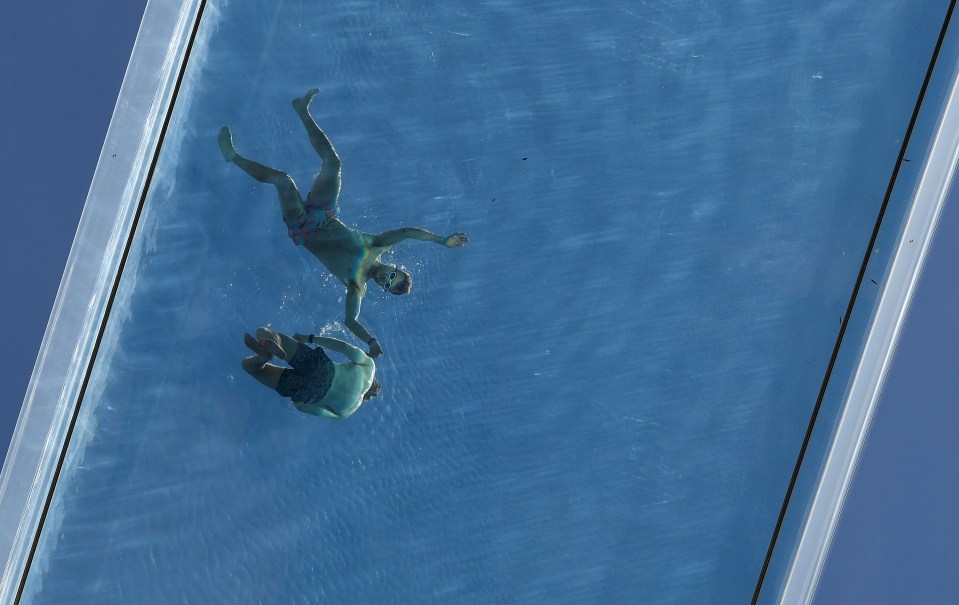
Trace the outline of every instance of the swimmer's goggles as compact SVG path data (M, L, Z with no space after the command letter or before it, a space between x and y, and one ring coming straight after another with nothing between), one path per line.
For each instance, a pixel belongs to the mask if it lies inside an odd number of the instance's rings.
M397 271L392 271L389 275L388 279L384 285L384 289L388 291L390 290L397 275Z

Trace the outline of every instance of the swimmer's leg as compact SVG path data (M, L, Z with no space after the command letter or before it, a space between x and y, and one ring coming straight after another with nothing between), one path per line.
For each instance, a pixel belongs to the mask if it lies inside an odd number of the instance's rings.
M299 345L297 341L289 336L266 327L260 327L255 331L257 344L265 350L279 358L285 360L289 360L293 358Z
M244 359L241 364L244 370L259 381L263 385L275 390L283 370L281 367L267 363L272 359L273 355L263 347L259 345L255 339L248 334L244 334L244 342L255 354Z
M306 130L312 146L323 162L320 172L315 175L310 192L310 200L324 208L332 207L336 202L340 193L342 168L340 159L326 134L319 128L309 111L309 105L313 98L320 90L315 88L310 90L302 97L293 100L292 104Z
M293 179L287 174L283 172L258 163L242 156L236 151L232 141L232 135L229 127L223 126L218 135L218 144L225 160L236 165L253 178L262 183L273 185L277 191L284 219L289 220L296 220L303 214L304 210L300 194Z
M275 391L284 368L268 363L257 362L258 356L251 356L243 360L242 366L245 371L255 378L262 384Z

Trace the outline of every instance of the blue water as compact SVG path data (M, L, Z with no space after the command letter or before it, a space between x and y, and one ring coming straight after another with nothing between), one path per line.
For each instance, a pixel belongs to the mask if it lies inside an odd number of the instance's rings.
M753 593L779 510L948 2L590 2L354 2L319 9L313 1L209 2L28 583L26 603L744 603ZM344 160L343 220L368 232L415 224L443 234L465 230L472 242L458 251L415 241L398 247L392 257L414 273L413 294L402 299L371 291L361 317L387 353L376 363L384 394L343 423L306 416L241 372L242 334L260 325L342 336L343 290L308 253L288 242L274 193L222 160L214 140L220 125L230 124L240 153L290 172L305 191L318 163L288 102L314 85L323 89L311 109Z

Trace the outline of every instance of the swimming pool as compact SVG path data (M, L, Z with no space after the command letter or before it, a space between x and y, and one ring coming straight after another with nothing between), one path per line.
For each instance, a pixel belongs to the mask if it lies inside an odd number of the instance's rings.
M131 186L127 222L136 226L88 377L74 428L23 589L26 602L191 600L341 602L746 602L769 561L764 603L777 599L814 488L907 217L952 76L934 80L911 147L902 155L904 141L950 2L911 8L898 3L782 5L674 3L668 9L613 1L586 8L570 3L352 3L325 14L306 2L252 3L205 2L183 7L203 12L194 36L191 13L176 48L192 45L169 117L155 165L143 158L141 186ZM289 244L273 191L224 163L214 140L220 125L230 124L241 152L291 172L304 189L318 163L288 102L312 86L323 88L312 109L344 160L343 221L373 232L406 224L471 235L462 251L408 242L392 255L416 277L410 297L368 296L361 315L387 351L377 362L385 393L343 424L305 416L241 372L242 333L261 325L342 335L343 289L311 256ZM817 401L821 413L794 496L800 512L787 517L771 560L767 556ZM871 240L895 170L900 173L876 241ZM865 257L869 257L854 314L847 312Z

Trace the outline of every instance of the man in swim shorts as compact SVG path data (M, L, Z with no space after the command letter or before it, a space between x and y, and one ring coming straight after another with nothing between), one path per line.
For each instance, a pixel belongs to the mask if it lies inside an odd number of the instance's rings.
M335 419L345 419L355 412L361 404L379 395L381 384L374 379L375 363L362 350L339 339L319 336L296 334L292 337L261 326L256 331L256 337L244 333L244 342L255 354L243 360L241 367L261 383L293 401L293 405L302 412ZM347 356L348 363L335 363L326 356L325 349ZM287 362L292 367L286 368L269 363L274 357Z
M340 221L338 199L341 187L341 162L327 136L316 124L309 111L309 104L320 89L315 88L291 102L306 130L313 147L322 160L322 168L313 181L309 195L304 203L293 179L286 173L263 165L239 155L234 147L230 128L225 126L219 132L218 143L225 160L236 165L253 178L276 188L285 223L290 237L295 245L302 245L325 265L346 287L345 324L357 338L368 344L370 357L382 355L382 347L358 319L362 300L366 292L367 281L372 280L390 294L403 295L410 291L412 283L410 274L398 266L382 263L379 257L393 246L408 239L432 242L451 248L464 246L469 240L463 232L442 237L418 227L405 227L373 235L348 227Z

